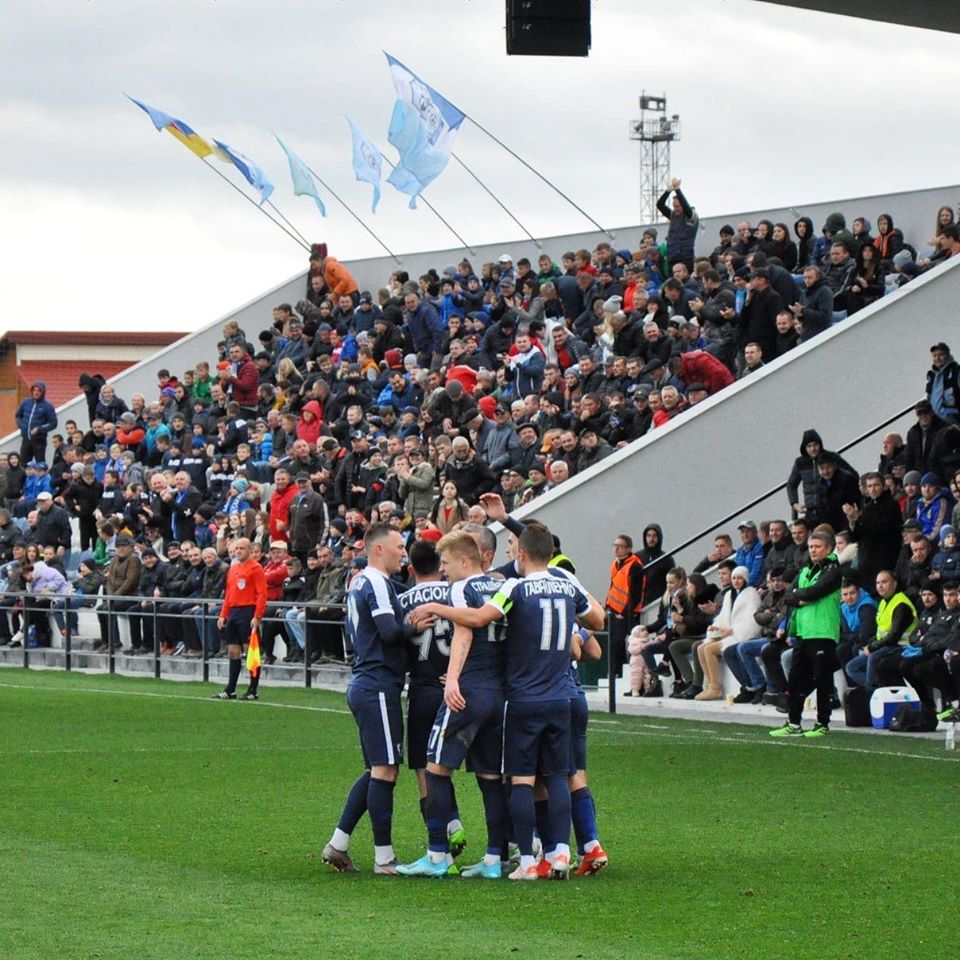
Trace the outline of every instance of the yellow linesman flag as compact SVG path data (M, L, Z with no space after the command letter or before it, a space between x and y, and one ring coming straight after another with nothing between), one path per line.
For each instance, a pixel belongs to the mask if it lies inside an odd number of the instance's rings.
M247 668L252 678L258 676L261 666L261 661L259 635L257 630L252 630L249 639L246 662Z

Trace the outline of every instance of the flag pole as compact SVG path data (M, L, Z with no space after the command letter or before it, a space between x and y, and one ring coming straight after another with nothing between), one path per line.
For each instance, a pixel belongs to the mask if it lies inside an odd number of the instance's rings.
M300 232L274 204L271 200L268 199L264 202L273 209L277 216L287 224L290 228L304 243L309 245L309 241Z
M257 209L260 213L266 217L300 246L307 251L311 249L309 243L299 237L289 230L273 217L234 183L204 157L200 157L201 161L211 170Z
M521 157L501 140L477 121L468 115L464 114L470 122L533 173L580 213L611 240L615 239L615 235L596 221L580 206L529 163Z
M325 183L313 169L306 165L308 170L311 174L344 208L387 252L392 259L399 265L403 265L401 261L380 238L346 203L342 198Z
M469 245L451 225L426 198L421 191L418 196L423 202L434 214L453 234L463 246L473 256L477 256L477 251ZM395 165L381 151L380 154L383 160L390 166L391 170L395 169Z
M542 245L527 229L506 206L456 153L451 151L451 155L484 190L507 214L520 228L534 244L538 250L542 249Z

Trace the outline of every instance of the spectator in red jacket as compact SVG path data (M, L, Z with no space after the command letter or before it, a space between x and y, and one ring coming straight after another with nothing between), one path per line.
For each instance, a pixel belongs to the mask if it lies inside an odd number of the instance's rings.
M241 407L241 414L254 418L257 417L258 393L260 381L258 368L243 346L235 343L229 349L229 365L219 371L221 385L225 392L230 391L231 397Z
M704 351L696 350L670 357L669 368L672 375L680 377L686 384L695 383L703 384L711 396L733 383L734 379L726 365L714 356Z
M297 487L292 481L290 474L285 468L278 468L275 473L274 478L275 487L269 505L269 536L271 542L278 540L289 541L289 510L290 504L298 495Z

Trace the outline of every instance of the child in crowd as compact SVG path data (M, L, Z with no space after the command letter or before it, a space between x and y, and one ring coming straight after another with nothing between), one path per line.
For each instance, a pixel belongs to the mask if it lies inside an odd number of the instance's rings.
M960 580L960 551L957 544L957 534L955 528L949 525L942 525L940 532L940 551L933 557L930 578L945 581L953 581Z

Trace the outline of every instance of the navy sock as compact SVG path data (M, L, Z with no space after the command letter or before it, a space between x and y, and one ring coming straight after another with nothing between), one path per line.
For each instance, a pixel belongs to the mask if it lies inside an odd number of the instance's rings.
M365 771L352 786L349 792L339 821L337 825L338 829L349 835L353 832L357 824L367 810L367 796L370 779L370 771Z
M508 841L507 852L509 849L509 843L516 843L516 835L510 812L511 808L512 785L509 780L505 780L502 784L502 789L504 798L504 802L508 811L508 835L507 839ZM505 855L504 860L509 859Z
M393 796L395 783L370 777L367 792L367 809L370 817L375 846L388 846L392 844L391 835L393 808Z
M427 826L427 798L422 796L419 800L419 807L421 815L425 826Z
M571 807L573 826L576 837L578 853L582 854L584 850L584 844L597 839L596 814L595 804L589 787L582 787L571 793Z
M571 799L567 775L556 775L548 780L549 826L550 837L554 846L568 843L571 826Z
M507 840L509 817L505 793L499 780L493 780L477 777L477 782L482 796L487 828L487 843L486 854L496 856L502 856L507 844Z
M241 669L241 660L239 659L230 659L228 665L229 672L226 690L231 693L235 692Z
M522 856L532 856L535 815L532 784L514 784L511 789L510 800L510 812L517 843Z
M539 836L545 853L552 852L556 845L557 840L553 835L549 815L549 801L545 799L535 801L535 819L537 832Z
M259 669L256 675L251 674L248 687L248 692L252 693L256 693L258 689L261 672Z
M449 847L446 830L451 814L453 790L450 777L436 775L427 770L426 775L427 796L426 801L426 818L428 837L428 849L435 853L448 853Z

